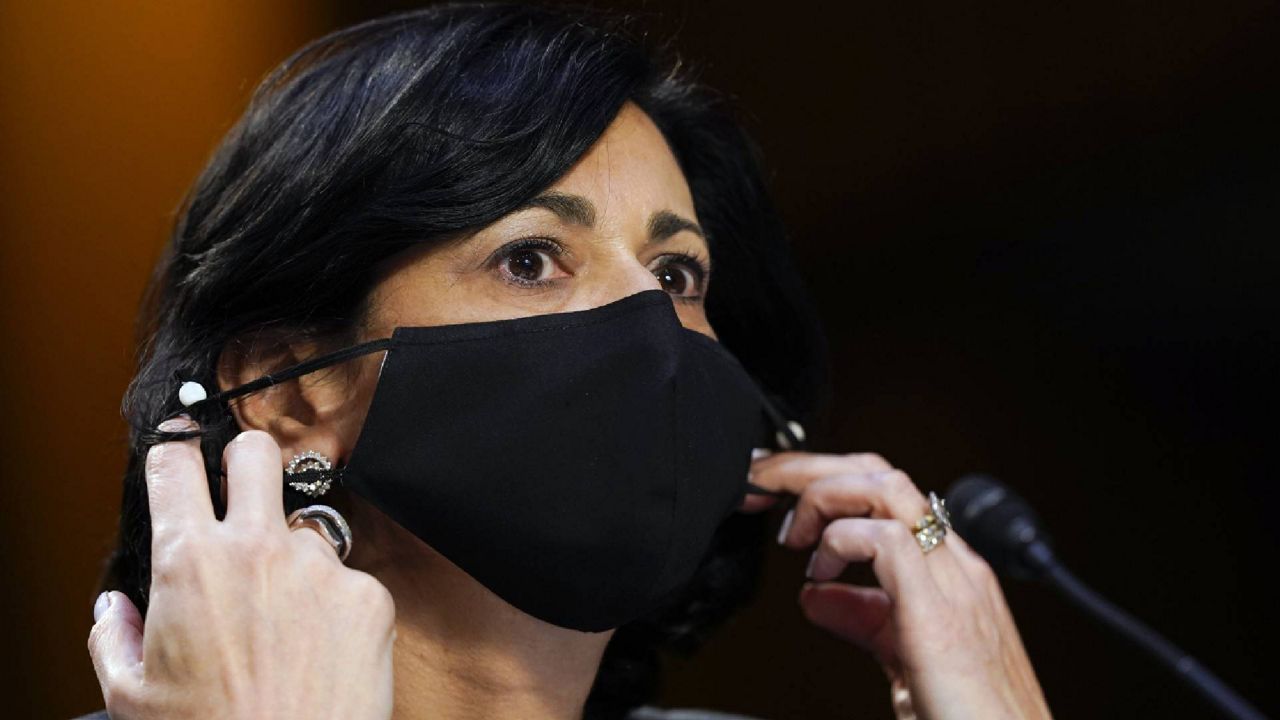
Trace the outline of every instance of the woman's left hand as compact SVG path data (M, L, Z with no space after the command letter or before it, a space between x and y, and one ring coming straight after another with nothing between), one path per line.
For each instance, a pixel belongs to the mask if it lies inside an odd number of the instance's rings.
M908 476L877 455L782 452L753 460L751 482L766 489L786 491L799 497L780 529L779 542L790 549L814 548L798 601L809 621L873 653L890 678L893 705L897 717L939 720L957 718L1050 718L1049 710L993 571L953 530L926 556L913 533L914 524L929 511L927 501ZM878 589L833 581L851 563L869 563L881 585ZM762 498L755 496L743 510L763 510Z

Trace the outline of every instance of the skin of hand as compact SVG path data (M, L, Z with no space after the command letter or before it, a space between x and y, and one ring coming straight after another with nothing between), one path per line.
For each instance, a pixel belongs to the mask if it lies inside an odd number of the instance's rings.
M149 450L145 468L153 530L150 602L145 627L139 612L123 593L113 592L98 601L88 645L109 715L116 720L189 717L252 718L389 718L392 710L392 655L395 608L390 593L372 576L343 566L331 545L312 529L289 530L283 515L281 449L268 433L247 430L228 444L223 455L228 509L223 522L215 519L197 439L160 443ZM195 424L184 416L160 424L165 431L195 429Z
M989 565L952 530L941 544L925 555L911 529L927 511L927 501L908 476L877 455L854 453L842 455L783 451L752 460L751 481L764 488L795 494L796 503L783 521L777 541L792 550L813 549L799 601L804 614L814 624L874 654L889 677L894 714L900 719L948 720L1052 717L995 575ZM834 581L850 563L869 563L881 587L875 588ZM777 501L757 495L742 510L759 511Z

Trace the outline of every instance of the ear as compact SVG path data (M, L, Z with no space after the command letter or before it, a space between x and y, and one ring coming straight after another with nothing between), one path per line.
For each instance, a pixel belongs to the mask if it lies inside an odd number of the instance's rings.
M350 451L356 435L350 433L350 399L362 395L349 386L359 375L339 364L233 399L229 408L242 430L256 429L270 433L282 450L282 468L294 455L310 450L322 453L337 465ZM220 390L229 389L290 366L316 355L320 349L314 341L264 342L259 334L253 341L234 340L221 351L217 367L217 380Z

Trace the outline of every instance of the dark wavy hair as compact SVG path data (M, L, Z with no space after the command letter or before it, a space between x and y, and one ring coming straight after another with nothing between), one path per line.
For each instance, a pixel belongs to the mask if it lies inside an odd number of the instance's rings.
M592 146L628 100L642 108L662 131L684 172L708 238L716 278L706 297L707 314L719 338L794 417L806 422L816 414L828 388L825 344L766 188L758 153L724 98L689 78L689 71L668 47L646 47L631 18L585 9L484 3L443 5L380 18L330 34L303 47L267 76L184 200L164 254L155 268L140 312L137 370L121 405L131 429L117 547L109 558L102 585L125 592L145 614L150 577L150 524L142 462L160 420L178 412L177 385L188 378L214 388L220 353L249 337L256 347L306 337L328 350L354 339L379 263L400 251L478 230L502 217L556 181ZM657 694L659 647L688 653L753 592L765 530L763 516L736 515L722 526L694 582L657 614L618 629L608 646L585 710L588 718L618 718ZM222 447L240 431L225 402L204 404L196 414L213 503L222 516L219 486Z

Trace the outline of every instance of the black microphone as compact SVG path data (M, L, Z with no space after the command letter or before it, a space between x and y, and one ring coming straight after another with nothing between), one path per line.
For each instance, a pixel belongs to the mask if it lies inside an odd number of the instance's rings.
M1225 716L1245 720L1266 720L1262 714L1201 664L1153 630L1085 585L1060 563L1038 518L1028 503L999 481L989 476L976 474L963 477L951 486L944 499L953 527L998 573L1024 579L1045 580L1074 604L1106 626L1132 641L1171 670Z

